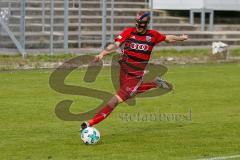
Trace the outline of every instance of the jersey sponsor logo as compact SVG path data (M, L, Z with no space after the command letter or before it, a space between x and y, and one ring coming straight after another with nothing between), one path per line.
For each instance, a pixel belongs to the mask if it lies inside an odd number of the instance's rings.
M130 43L130 48L136 50L147 51L149 48L150 47L146 44L134 43Z

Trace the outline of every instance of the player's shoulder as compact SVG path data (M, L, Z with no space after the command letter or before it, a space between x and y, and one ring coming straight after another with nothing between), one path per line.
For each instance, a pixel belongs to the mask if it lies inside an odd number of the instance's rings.
M159 31L151 29L152 30L148 30L148 33L154 35L160 35L158 34L163 35L165 34L159 32Z
M129 33L136 31L136 28L134 27L127 27L122 31L127 32L131 32Z

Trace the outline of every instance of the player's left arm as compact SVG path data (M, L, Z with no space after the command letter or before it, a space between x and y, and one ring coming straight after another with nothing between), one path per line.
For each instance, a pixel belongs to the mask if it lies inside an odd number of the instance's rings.
M180 41L184 41L188 39L188 35L182 35L178 36L172 35L166 35L166 37L165 42L170 43Z

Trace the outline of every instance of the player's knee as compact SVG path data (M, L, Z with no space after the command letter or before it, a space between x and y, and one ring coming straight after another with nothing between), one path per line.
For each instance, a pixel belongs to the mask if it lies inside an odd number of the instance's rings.
M122 103L124 101L120 96L116 94L115 96L117 100L118 103Z
M122 102L122 99L118 96L116 95L112 97L108 103L108 106L112 107L110 108L115 108L118 104Z

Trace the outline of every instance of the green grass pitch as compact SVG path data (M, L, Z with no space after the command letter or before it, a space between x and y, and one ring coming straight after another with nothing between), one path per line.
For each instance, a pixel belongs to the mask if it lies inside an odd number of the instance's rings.
M125 103L118 106L108 118L96 127L101 132L101 141L96 145L86 145L81 142L79 135L79 128L80 122L63 121L57 118L54 111L55 105L60 101L66 99L75 100L70 110L75 113L85 111L96 106L101 101L93 98L61 94L54 91L49 87L48 80L52 70L24 70L4 71L0 72L0 160L70 160L74 159L85 160L105 160L109 159L116 160L144 160L148 159L155 160L192 160L205 157L213 157L235 155L240 155L240 64L236 63L230 64L183 65L172 65L168 66L169 70L164 76L177 87L175 91L159 97L145 98L138 98L136 106L129 106ZM110 80L110 72L107 67L101 73L95 83L84 83L82 79L85 70L79 70L75 71L67 78L66 83L77 85L84 85L114 93L114 90ZM123 113L131 115L138 113L145 114L151 113L166 114L177 114L188 115L190 108L192 113L192 120L179 120L133 121L127 121L120 118Z

